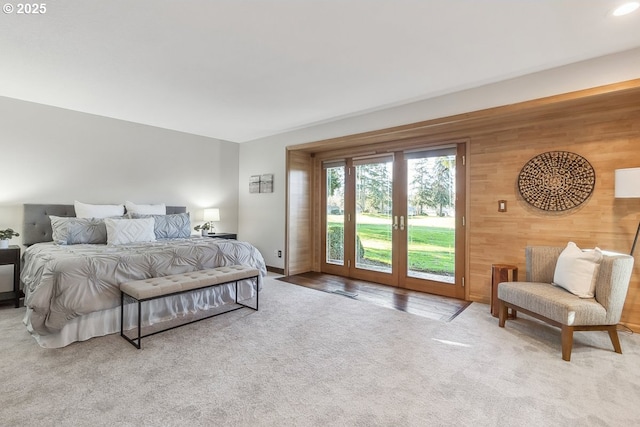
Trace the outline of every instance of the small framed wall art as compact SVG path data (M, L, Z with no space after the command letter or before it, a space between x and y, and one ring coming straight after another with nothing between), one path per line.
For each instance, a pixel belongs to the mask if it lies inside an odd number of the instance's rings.
M264 174L260 176L260 193L272 193L273 191L273 179L274 175L272 174Z
M252 175L254 176L250 176L249 183L249 192L252 193L259 193L260 191L260 175Z
M274 174L263 174L261 175L254 175L250 176L249 183L249 193L273 193L273 184Z

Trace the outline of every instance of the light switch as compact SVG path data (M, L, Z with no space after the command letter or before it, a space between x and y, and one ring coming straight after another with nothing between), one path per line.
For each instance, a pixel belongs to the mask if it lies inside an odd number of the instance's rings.
M505 200L499 200L498 203L498 212L506 212L507 210L507 201Z

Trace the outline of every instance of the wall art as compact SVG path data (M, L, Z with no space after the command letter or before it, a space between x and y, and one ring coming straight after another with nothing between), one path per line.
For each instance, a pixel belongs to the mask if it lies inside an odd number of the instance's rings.
M263 174L261 175L254 175L250 176L249 181L249 193L273 193L273 184L274 174Z
M531 205L543 211L564 211L576 208L586 201L594 190L596 179L595 171L589 162L581 156L572 152L560 151L553 151L543 153L534 157L525 164L518 177L518 189L524 200Z

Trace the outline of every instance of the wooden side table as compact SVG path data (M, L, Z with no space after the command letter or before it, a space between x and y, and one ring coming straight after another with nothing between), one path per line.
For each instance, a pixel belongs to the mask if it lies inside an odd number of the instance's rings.
M499 317L499 310L500 306L497 293L498 291L498 284L502 282L514 281L518 281L518 269L515 265L503 264L492 264L492 271L491 296L490 304L492 316ZM510 317L515 318L516 315L514 311Z
M0 265L9 265L13 264L14 268L13 287L13 291L9 292L0 292L0 302L13 300L16 308L18 308L20 303L20 298L22 294L20 290L20 247L16 245L12 245L5 249L0 249Z

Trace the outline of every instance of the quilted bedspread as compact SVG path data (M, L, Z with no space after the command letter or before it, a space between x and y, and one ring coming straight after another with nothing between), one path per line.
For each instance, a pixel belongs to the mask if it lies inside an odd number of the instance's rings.
M69 245L56 245L51 242L34 244L25 251L21 279L24 284L25 304L34 332L43 335L59 332L69 320L82 315L119 306L120 302L120 284L129 281L180 273L228 265L241 264L257 268L262 273L258 284L266 273L264 260L260 252L249 243L233 240L194 237L183 239L169 239L153 242L122 245L97 245L91 244Z

